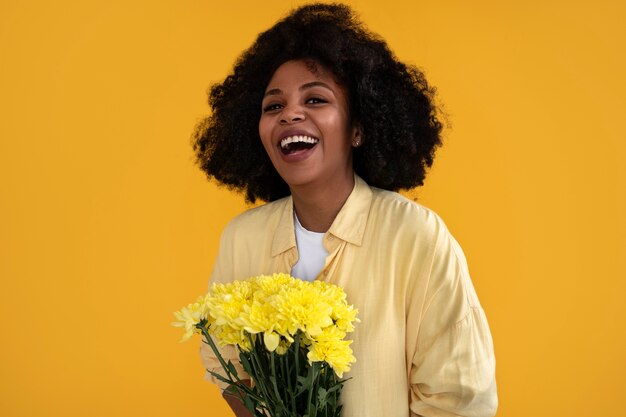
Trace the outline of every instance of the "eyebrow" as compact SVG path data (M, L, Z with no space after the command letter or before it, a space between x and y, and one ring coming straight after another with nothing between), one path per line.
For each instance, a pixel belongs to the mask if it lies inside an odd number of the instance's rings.
M334 94L334 90L327 84L323 82L319 81L314 81L312 82L306 83L299 87L299 91L305 90L308 89L315 87L321 87L325 88L329 90ZM269 90L264 94L264 98L268 96L274 95L278 95L283 93L281 89L276 88L274 89Z

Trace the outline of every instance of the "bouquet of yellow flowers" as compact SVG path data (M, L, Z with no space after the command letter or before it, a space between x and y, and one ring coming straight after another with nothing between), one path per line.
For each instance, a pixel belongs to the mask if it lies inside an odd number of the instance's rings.
M188 340L194 333L201 333L205 342L210 346L223 367L224 374L210 373L216 378L228 384L231 392L239 396L247 408L254 416L275 417L339 417L341 409L338 399L345 380L341 379L355 360L350 345L353 341L345 340L346 334L353 331L357 310L347 304L345 292L339 287L319 281L307 282L282 273L269 276L259 276L226 284L213 284L209 292L193 303L174 313L177 321L172 325L186 329L182 341ZM237 345L241 366L252 378L252 387L243 384L232 362L224 360L213 339L222 345Z

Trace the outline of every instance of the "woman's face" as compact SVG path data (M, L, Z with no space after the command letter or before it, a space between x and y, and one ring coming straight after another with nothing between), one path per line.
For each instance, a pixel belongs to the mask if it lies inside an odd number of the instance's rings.
M262 104L262 113L259 123L259 133L264 147L277 171L290 188L299 186L316 184L323 185L338 181L353 181L352 154L351 146L357 131L351 124L346 93L343 87L336 83L332 73L319 64L299 60L286 62L276 70L266 89Z

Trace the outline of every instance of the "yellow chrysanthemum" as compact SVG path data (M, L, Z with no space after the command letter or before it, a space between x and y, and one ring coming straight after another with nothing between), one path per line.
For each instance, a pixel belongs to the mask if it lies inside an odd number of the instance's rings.
M277 310L278 310L281 322L281 327L287 330L293 336L299 329L308 335L313 336L321 333L322 329L333 324L333 321L331 317L332 307L321 295L316 289L314 285L304 285L298 288L289 288L284 290L278 295L274 301Z
M172 323L173 326L178 327L184 327L185 333L180 341L183 342L187 340L195 333L199 333L201 331L195 327L204 319L207 319L208 313L208 307L206 303L206 296L200 296L195 303L190 304L178 311L174 312L174 316L178 321Z
M344 303L337 303L333 305L333 310L331 316L336 326L341 330L346 333L354 331L354 322L359 322L360 320L355 316L358 314L358 310L351 305Z
M243 351L250 351L252 347L247 333L242 329L236 329L227 325L221 326L211 326L209 329L209 333L216 338L218 343L220 346L231 345L239 346Z
M245 305L240 315L236 320L238 326L253 334L271 331L277 326L278 316L276 309L272 304L255 300L249 305Z
M209 309L209 313L215 320L215 324L219 326L228 324L232 326L236 326L236 321L240 316L244 307L251 302L253 294L252 287L248 281L235 281L229 284L214 284L206 299Z
M298 286L299 285L294 278L287 274L280 273L269 276L262 275L260 276L250 278L249 281L254 289L255 299L264 299L268 297L279 293L283 289L290 287Z
M344 372L350 371L350 364L356 362L356 358L353 356L353 352L350 346L353 340L343 340L346 334L336 327L332 326L327 328L319 335L313 339L307 356L310 362L321 361L326 362L334 370L338 377L342 377Z

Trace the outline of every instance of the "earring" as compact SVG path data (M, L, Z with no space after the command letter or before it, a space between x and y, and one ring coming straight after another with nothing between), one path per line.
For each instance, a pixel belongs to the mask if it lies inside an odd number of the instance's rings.
M356 147L360 146L361 142L360 138L357 137L353 142L353 146Z

